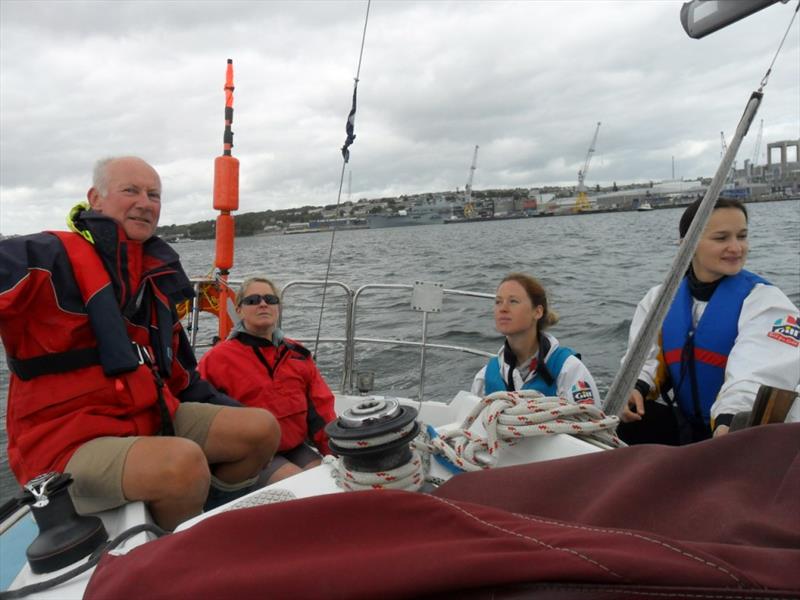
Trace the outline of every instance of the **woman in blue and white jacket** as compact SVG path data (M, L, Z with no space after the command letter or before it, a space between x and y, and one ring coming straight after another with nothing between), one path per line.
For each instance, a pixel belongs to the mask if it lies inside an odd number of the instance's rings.
M482 396L498 391L538 390L546 396L559 396L575 402L600 405L600 399L595 382L588 369L571 349L559 345L558 340L543 330L558 321L558 316L549 308L545 290L535 278L521 273L511 273L502 280L496 291L494 313L496 330L507 337L503 347L474 378L472 393Z
M624 411L618 433L628 443L655 443L683 444L725 434L736 412L751 410L759 387L763 384L787 390L797 389L800 382L800 319L797 308L781 290L763 278L744 269L748 251L748 217L745 205L735 200L719 198L701 237L689 269L664 320L658 344L653 345ZM630 328L630 342L635 339L660 290L657 285L647 293L637 308ZM679 224L680 238L684 238L700 204L699 199L685 210ZM786 421L798 421L800 402L796 402Z

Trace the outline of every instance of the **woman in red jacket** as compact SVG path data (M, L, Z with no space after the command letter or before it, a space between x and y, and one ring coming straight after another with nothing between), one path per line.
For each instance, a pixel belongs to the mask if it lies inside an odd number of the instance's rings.
M244 281L236 296L236 310L241 319L227 340L218 344L201 358L199 366L201 376L217 388L246 405L269 410L279 420L282 435L278 451L270 464L262 474L261 480L271 483L298 473L321 463L320 454L331 454L323 426L336 418L334 410L334 396L319 372L308 350L297 342L285 337L277 326L280 312L280 291L270 280L258 276Z

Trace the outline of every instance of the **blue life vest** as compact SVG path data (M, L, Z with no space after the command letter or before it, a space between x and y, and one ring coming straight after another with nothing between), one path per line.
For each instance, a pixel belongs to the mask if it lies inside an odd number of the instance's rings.
M568 348L560 346L551 352L545 363L547 369L554 379L550 385L537 372L534 377L525 382L522 387L523 390L536 390L547 396L557 396L557 379L567 358L577 353ZM494 356L488 361L485 373L484 392L485 396L498 391L508 391L507 385L502 376L498 357Z
M770 284L766 280L748 271L742 270L737 275L725 277L720 281L695 329L692 323L692 309L693 301L686 276L682 281L662 326L663 355L670 374L673 389L679 405L687 419L697 425L701 423L710 425L710 409L722 387L728 357L738 334L738 323L743 303L757 283Z

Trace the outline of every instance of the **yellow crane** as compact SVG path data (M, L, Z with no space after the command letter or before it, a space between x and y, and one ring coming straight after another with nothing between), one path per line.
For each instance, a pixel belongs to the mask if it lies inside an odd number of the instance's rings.
M474 149L473 158L467 183L465 187L464 204L463 212L465 217L470 218L474 216L475 208L472 199L472 184L477 164L477 158L479 146L477 144Z
M586 188L584 184L585 177L588 172L591 160L595 150L595 146L601 124L601 122L597 122L595 132L589 147L583 168L578 173L577 199L573 208L573 212L580 212L592 208L586 193Z

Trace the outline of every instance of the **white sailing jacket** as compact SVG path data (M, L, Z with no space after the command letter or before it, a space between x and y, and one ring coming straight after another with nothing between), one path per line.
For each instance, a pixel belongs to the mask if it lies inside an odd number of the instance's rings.
M557 395L572 402L593 402L596 406L601 407L601 399L595 382L587 367L576 356L569 356L564 363L561 370L556 379ZM484 396L486 375L486 365L476 375L473 381L471 392L479 396ZM518 369L514 367L512 375L516 390L521 390L525 382L535 377L535 371L530 373L527 378L523 379ZM508 380L509 366L504 357L504 345L498 352L498 359L503 379ZM544 333L550 343L550 348L545 358L546 362L559 345L558 340L550 334Z
M783 389L800 391L800 351L798 309L780 289L773 285L756 284L743 303L738 323L738 334L727 360L723 384L711 409L710 414L712 419L724 414L734 414L752 409L758 389L763 384ZM661 285L651 288L638 305L630 327L628 348L630 348L651 309L660 290ZM655 343L650 350L639 378L653 387L658 366L658 347ZM692 313L693 323L696 327L708 303L693 299ZM800 400L795 402L786 422L800 421Z

